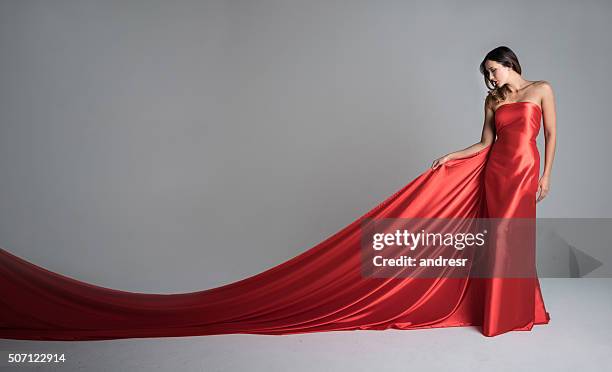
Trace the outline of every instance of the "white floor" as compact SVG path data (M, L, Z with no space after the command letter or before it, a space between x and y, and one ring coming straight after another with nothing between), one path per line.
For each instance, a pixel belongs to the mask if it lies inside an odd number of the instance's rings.
M65 353L67 361L62 365L36 365L35 370L96 371L369 371L376 369L383 371L576 371L580 372L609 370L612 363L612 279L556 279L540 278L546 307L551 316L551 324L537 326L530 332L513 332L490 338L481 335L478 329L461 327L444 329L330 332L284 336L230 335L79 342L44 342L0 340L1 368L5 370L31 370L26 366L7 366L7 352Z

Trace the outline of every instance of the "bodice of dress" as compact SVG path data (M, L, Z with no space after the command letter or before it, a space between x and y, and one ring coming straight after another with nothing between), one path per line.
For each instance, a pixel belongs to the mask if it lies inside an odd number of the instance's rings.
M542 113L539 105L533 102L522 101L501 105L495 112L495 125L497 137L497 141L509 142L513 143L516 142L520 143L526 141L531 142L535 145L536 139L539 132Z
M493 144L486 167L485 178L486 198L489 217L496 218L508 218L513 217L534 218L536 213L535 201L540 167L540 156L537 146L536 140L539 130L542 113L538 104L525 101L519 101L500 106L495 112L495 125L497 138Z

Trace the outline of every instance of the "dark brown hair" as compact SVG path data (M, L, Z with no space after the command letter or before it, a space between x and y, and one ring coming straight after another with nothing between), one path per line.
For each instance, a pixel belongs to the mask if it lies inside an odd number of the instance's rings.
M486 68L485 63L488 60L496 62L512 69L521 75L522 70L516 54L509 48L505 46L500 46L487 53L480 65L480 71L484 76L485 84L489 90L488 94L495 103L499 102L504 100L510 92L510 88L505 85L499 87L495 87L489 78Z

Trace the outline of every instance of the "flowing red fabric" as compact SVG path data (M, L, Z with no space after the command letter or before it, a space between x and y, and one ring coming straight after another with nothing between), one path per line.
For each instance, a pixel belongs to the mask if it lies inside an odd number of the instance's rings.
M478 326L484 336L495 336L510 331L531 330L534 325L548 323L550 318L545 308L537 278L375 278L362 276L360 254L361 223L364 219L393 218L434 218L535 217L535 201L539 171L539 155L535 142L540 126L541 110L536 103L517 102L499 107L495 121L497 139L493 144L465 158L451 160L437 169L428 169L360 218L317 245L289 260L256 275L222 286L192 293L166 294L135 293L100 287L52 272L0 249L0 337L11 339L50 340L86 340L207 335L239 333L275 335L345 330L415 329L466 326Z

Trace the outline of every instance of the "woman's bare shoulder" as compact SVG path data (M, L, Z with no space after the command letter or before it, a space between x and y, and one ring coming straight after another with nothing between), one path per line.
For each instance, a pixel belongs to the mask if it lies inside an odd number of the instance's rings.
M542 92L551 91L553 90L552 85L551 83L546 80L538 80L534 86L537 90Z
M539 97L542 98L549 97L553 95L553 91L552 84L549 82L545 80L538 80L534 86L535 90L536 90Z

